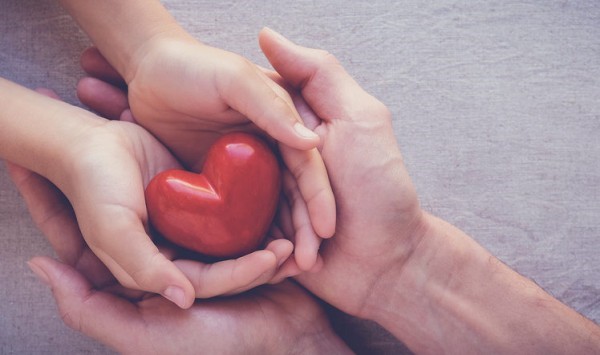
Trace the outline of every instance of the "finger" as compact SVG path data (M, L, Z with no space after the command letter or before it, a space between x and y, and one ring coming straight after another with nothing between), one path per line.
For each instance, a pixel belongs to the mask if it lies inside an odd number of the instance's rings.
M161 294L181 308L189 308L193 303L195 298L192 284L178 268L160 252L146 233L139 217L131 212L117 207L111 210L102 208L97 209L98 216L102 216L92 228L95 232L93 240L88 241L89 246L123 286L129 288L147 291Z
M124 111L129 109L128 99L126 93L120 89L104 81L90 77L85 77L80 80L77 86L77 96L82 103L106 118L114 120L118 120Z
M126 301L108 293L95 291L90 283L78 272L71 267L46 257L36 257L29 262L30 268L40 279L50 287L57 304L61 317L66 324L73 329L81 332L117 350L126 349L133 339L144 332L144 324L136 306Z
M273 252L277 259L277 267L270 269L263 273L257 278L255 280L248 284L233 290L227 293L228 295L237 294L271 282L271 281L278 273L279 268L289 260L293 250L293 246L290 241L283 239L280 239L269 242L265 250L269 250Z
M300 269L304 271L310 270L314 266L316 262L321 239L317 236L312 227L306 204L299 191L295 180L289 172L285 171L283 175L283 182L284 192L291 206L292 216L292 221L294 228L295 259Z
M294 104L302 119L306 127L314 131L319 134L318 130L319 130L318 126L322 123L322 121L311 108L300 94L293 94L292 97ZM318 147L321 151L323 142L321 142L321 146Z
M192 284L178 268L160 252L147 233L143 222L148 220L144 196L144 178L141 173L139 163L133 156L121 155L111 162L110 170L98 169L95 160L86 161L78 169L77 181L86 182L78 189L74 189L70 197L73 201L73 205L81 231L89 247L108 268L118 281L127 288L138 289L150 292L159 293L182 308L189 308L195 300ZM171 161L159 162L159 166L167 166ZM106 145L104 154L111 154L105 150L112 148ZM115 154L121 154L121 150L115 150ZM94 189L85 188L93 185Z
M124 121L133 123L137 123L137 121L133 115L130 109L125 109L121 114L119 118L120 121Z
M44 88L38 88L34 90L41 94L54 99L59 100L60 100L60 98L56 92L50 89Z
M104 57L96 47L89 47L81 54L80 63L83 70L91 76L114 85L121 88L125 88L126 84L121 75L117 71Z
M223 76L217 78L217 89L228 105L245 116L275 139L291 147L303 150L314 148L319 144L319 136L305 127L287 92L270 80L259 68L248 62L243 62L234 70L227 70Z
M301 91L304 98L319 117L327 121L350 118L345 112L364 112L364 104L372 104L384 108L383 104L364 91L339 63L334 56L323 50L307 48L295 44L271 29L265 28L259 34L259 42L262 50L273 67L283 78Z
M295 258L289 258L279 269L275 275L271 279L268 284L276 284L281 282L287 278L296 276L302 273L302 270L299 268Z
M293 248L289 242L290 241L280 240L279 245L268 250L260 250L241 257L236 259L222 261L211 264L204 264L199 262L188 260L176 260L174 262L191 281L196 291L196 296L200 298L208 298L220 295L231 294L245 290L256 284L258 280L263 280L265 274L270 277L275 274L277 267L287 259L291 253ZM283 246L281 242L285 242Z
M287 91L290 96L295 107L306 127L315 132L316 127L321 123L321 120L312 110L301 95L282 78L276 71L262 67L257 65L257 66L271 81Z
M313 149L306 151L302 151L280 145L280 151L287 168L292 174L297 183L298 189L303 199L306 203L312 226L317 235L323 238L329 238L334 234L336 223L336 207L335 200L325 165L317 149Z
M283 237L288 239L295 243L294 238L293 240L295 234L291 210L287 200L282 195L279 205L277 214L277 218L278 226L280 231L283 235Z

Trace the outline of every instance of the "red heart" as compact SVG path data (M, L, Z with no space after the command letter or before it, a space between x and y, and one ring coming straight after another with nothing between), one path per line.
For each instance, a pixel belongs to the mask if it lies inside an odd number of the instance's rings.
M207 154L202 173L198 174L181 170L167 170L155 176L146 188L146 201L150 222L166 238L179 245L206 255L229 258L246 254L254 250L259 246L273 219L280 191L280 170L275 156L265 143L256 137L242 133L233 133L225 135L216 141Z

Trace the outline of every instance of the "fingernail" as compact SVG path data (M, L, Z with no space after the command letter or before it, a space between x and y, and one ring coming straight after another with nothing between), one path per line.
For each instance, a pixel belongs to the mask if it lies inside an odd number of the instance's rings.
M317 134L306 127L302 124L298 122L293 125L295 132L302 137L310 139L318 139L319 137Z
M40 281L49 286L50 285L50 281L48 275L37 265L29 261L27 263L32 272L37 276Z
M185 294L182 288L181 288L177 286L168 286L162 294L163 296L180 307L181 308L185 308Z

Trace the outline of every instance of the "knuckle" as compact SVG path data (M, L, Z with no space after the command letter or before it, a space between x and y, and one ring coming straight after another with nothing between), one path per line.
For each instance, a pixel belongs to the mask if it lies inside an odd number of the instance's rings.
M254 72L253 64L248 60L240 56L234 55L229 59L229 63L227 73L229 73L232 80L236 80L237 79L246 77Z
M140 268L130 273L131 277L130 285L123 285L126 287L136 289L141 289L147 291L152 291L151 289L153 278L153 272L150 270L145 270L144 268Z
M376 99L374 99L373 106L373 111L376 116L386 121L391 121L392 117L392 116L391 112L387 106L380 101Z
M321 49L317 49L317 57L320 64L325 65L340 65L340 63L338 59L333 54L326 50Z
M120 284L124 287L128 289L139 289L138 283L131 278L127 277L123 278L117 278Z
M287 115L284 114L291 110L290 103L284 98L274 92L273 94L273 98L271 104L270 109L282 116L285 117L289 117L290 121L292 121L295 119ZM276 121L275 121L271 123L276 123Z
M147 291L156 291L157 282L161 282L161 278L157 274L158 269L165 271L166 264L157 269L157 267L160 263L161 254L158 251L149 258L136 265L136 266L129 274L131 278L125 278L130 280L131 284L127 285L122 283L125 287L137 289L141 289ZM128 280L123 281L128 282Z
M62 307L60 311L60 315L62 322L70 328L78 332L82 331L81 330L81 324L78 318L74 318L71 312L68 311L63 308Z
M292 164L289 168L291 173L298 182L300 183L308 170L309 170L311 163L311 159L309 155L307 154L303 154L300 159L299 159Z

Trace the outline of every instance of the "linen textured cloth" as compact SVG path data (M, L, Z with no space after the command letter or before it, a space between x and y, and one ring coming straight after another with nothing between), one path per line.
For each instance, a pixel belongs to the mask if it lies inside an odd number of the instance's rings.
M271 27L301 44L330 50L365 89L387 104L393 114L395 132L425 209L458 226L510 266L531 279L559 299L598 323L600 317L600 2L595 0L555 1L514 1L444 0L429 2L412 0L355 2L338 0L324 1L215 1L167 0L163 2L185 28L205 43L239 53L260 64L268 65L258 49L257 34L262 26ZM54 255L45 240L33 225L23 203L2 166L0 174L0 354L33 354L112 353L109 349L65 327L59 317L49 290L36 280L25 264L34 255ZM71 18L52 0L4 0L0 6L0 75L28 87L54 88L68 103L78 104L74 87L82 74L77 57L90 43ZM405 353L403 346L375 325L337 314L334 325L359 353Z

